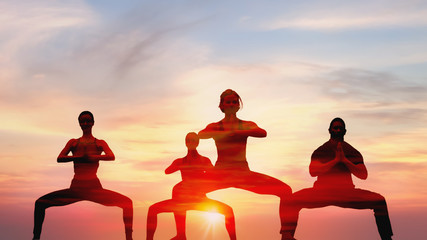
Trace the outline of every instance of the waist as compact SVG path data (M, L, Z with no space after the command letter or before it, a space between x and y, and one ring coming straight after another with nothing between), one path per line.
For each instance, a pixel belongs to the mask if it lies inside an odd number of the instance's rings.
M335 176L321 177L319 176L317 180L314 184L313 187L320 188L354 188L355 186L352 181L352 180L351 176L339 176L341 177Z
M235 160L231 161L223 160L218 159L216 163L215 164L215 169L218 170L218 169L225 170L249 170L249 166L247 161L245 160L241 160L237 161Z
M90 189L97 188L102 188L102 186L98 178L95 175L95 178L85 179L73 177L70 187L71 188L92 188Z

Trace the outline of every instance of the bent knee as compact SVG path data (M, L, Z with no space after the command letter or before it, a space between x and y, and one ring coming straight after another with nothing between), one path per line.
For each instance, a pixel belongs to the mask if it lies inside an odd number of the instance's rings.
M156 204L152 205L148 208L148 215L154 214L156 212L156 208L155 205Z
M233 210L230 206L226 205L222 205L224 206L221 206L217 209L219 213L227 217L231 217L235 215L234 214Z
M148 216L157 215L159 212L160 214L161 209L160 211L160 207L159 203L157 203L152 205L148 208L148 212L147 214Z
M128 197L126 197L123 201L123 205L126 207L131 208L133 208L133 201Z
M372 195L367 197L368 199L369 200L375 202L379 204L385 204L386 200L385 197L380 194L376 193L375 193Z
M36 208L41 207L42 207L46 208L48 205L47 199L45 199L41 197L42 198L37 199L35 202L35 206Z
M278 195L279 197L284 198L290 198L290 197L292 194L292 190L290 186L286 184L283 184Z

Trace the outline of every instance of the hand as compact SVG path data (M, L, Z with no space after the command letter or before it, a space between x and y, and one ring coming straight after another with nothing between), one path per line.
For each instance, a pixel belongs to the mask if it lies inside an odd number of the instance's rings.
M345 158L345 154L344 154L341 142L338 142L336 152L336 159L340 162L342 162Z
M76 161L82 163L86 162L86 163L91 161L94 158L85 151L83 154L79 155L76 156L77 160L76 158Z

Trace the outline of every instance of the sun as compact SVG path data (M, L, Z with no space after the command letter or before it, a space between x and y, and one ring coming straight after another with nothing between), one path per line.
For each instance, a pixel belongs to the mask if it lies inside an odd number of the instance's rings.
M209 223L214 224L221 221L223 219L223 215L220 214L216 212L206 212L204 213L205 217Z

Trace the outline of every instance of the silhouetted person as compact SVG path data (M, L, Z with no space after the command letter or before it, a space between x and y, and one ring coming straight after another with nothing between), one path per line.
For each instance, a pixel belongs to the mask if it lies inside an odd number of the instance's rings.
M247 190L256 193L274 195L280 197L280 202L279 213L282 225L284 224L284 206L287 199L291 195L292 191L288 185L277 179L260 173L254 172L250 170L246 158L246 147L248 137L256 137L261 138L266 137L266 131L258 126L255 122L240 120L236 115L240 107L242 101L239 95L231 89L227 89L221 94L219 108L225 115L221 121L209 124L205 129L201 130L198 134L201 139L207 139L211 138L215 141L218 157L213 170L207 173L207 179L210 183L206 185L205 189L209 192L220 189L232 187ZM181 184L177 184L174 188L175 192L185 187Z
M362 209L373 209L378 230L382 240L390 240L393 235L390 222L385 198L379 194L369 191L356 188L352 180L352 174L357 177L364 180L368 176L362 155L354 148L343 139L346 133L345 122L340 118L336 118L331 121L329 129L331 139L315 150L311 157L311 161L309 169L311 176L318 177L312 188L303 189L293 194L290 202L286 209L286 227L285 231L286 239L294 239L293 237L297 224L299 212L302 208L318 208L328 206L336 206L345 208Z
M154 235L157 225L157 214L164 212L174 212L177 226L177 235L173 239L186 240L185 225L185 212L188 210L195 210L222 213L225 217L225 225L231 240L236 239L234 214L232 208L225 204L218 201L207 198L203 188L204 174L209 170L213 168L211 161L207 158L200 155L196 149L199 143L199 139L196 133L192 132L187 134L185 141L188 151L185 157L174 160L172 164L165 170L166 175L177 171L181 171L182 180L179 184L186 185L179 191L175 191L171 199L159 202L150 206L147 218L147 240L153 240Z
M79 115L78 120L83 133L82 137L69 140L65 147L60 153L57 159L59 163L72 161L74 165L74 176L70 188L57 191L47 194L41 197L35 202L33 239L40 239L40 237L46 209L53 206L62 206L85 200L95 202L107 206L117 206L123 209L123 219L125 227L126 240L132 240L133 206L131 199L121 194L103 188L99 180L96 175L100 160L113 161L115 157L112 151L104 140L96 139L92 134L92 128L94 124L94 118L92 113L88 111L84 111ZM71 152L71 156L67 155Z

